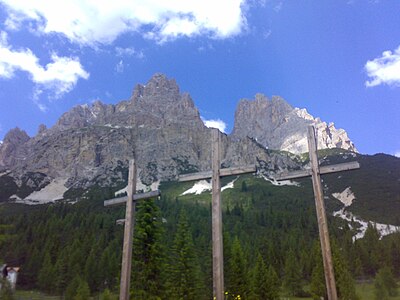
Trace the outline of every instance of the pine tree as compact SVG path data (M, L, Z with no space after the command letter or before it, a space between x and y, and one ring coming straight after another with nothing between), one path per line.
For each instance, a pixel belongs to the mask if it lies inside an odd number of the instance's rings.
M90 291L89 286L86 281L81 279L81 281L80 282L74 298L74 300L89 300L90 296Z
M261 300L272 300L279 299L279 279L273 266L267 267L261 255L258 253L257 262L254 270L253 291L253 298Z
M85 269L85 277L90 289L92 292L97 291L99 290L101 283L101 273L99 268L100 264L98 255L97 254L96 247L94 247L90 253L90 254L86 262Z
M201 297L200 270L194 245L186 214L182 209L180 216L178 226L173 245L172 254L169 270L170 277L169 280L169 284L171 291L171 295L173 299L200 299Z
M392 296L397 296L397 285L393 275L389 267L385 267L381 269L380 269L377 274L375 278L374 284L375 290L375 299L380 300L380 299L384 300L389 299L389 296L394 297Z
M103 300L113 300L117 298L115 297L111 294L111 293L109 289L105 289L101 295L100 299Z
M55 269L51 261L50 253L46 253L42 267L39 272L38 279L38 283L40 288L45 291L50 292L54 292L55 286Z
M334 267L334 271L336 279L337 290L338 296L341 300L355 300L359 299L356 293L354 280L351 274L348 269L347 265L335 241L333 239L332 244L332 250Z
M132 288L131 292L134 299L155 299L163 294L163 278L164 264L163 253L161 243L162 229L160 212L153 199L142 201L138 206L138 210L137 214L133 245L132 276L131 284Z
M315 247L314 254L316 258L315 265L313 269L311 279L310 290L312 297L316 300L320 300L322 296L323 299L327 299L325 280L323 266L321 251L320 247Z
M77 289L78 289L81 282L81 279L79 275L76 275L69 283L66 289L65 296L65 300L73 300L77 293Z
M297 259L293 250L290 250L286 258L284 272L284 279L283 283L284 287L290 296L295 296L302 292L301 280L300 267Z
M67 281L68 271L67 266L67 262L64 254L60 254L58 258L56 263L54 267L55 277L54 279L55 283L55 287L58 294L63 294L66 288L68 283Z
M231 257L229 262L228 283L228 292L236 296L241 295L239 296L243 299L247 297L249 293L248 283L247 264L246 259L239 240L236 236L232 244Z

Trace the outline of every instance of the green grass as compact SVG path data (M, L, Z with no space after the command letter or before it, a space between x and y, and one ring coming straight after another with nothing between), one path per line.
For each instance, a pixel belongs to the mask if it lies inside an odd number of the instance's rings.
M61 298L58 296L50 296L40 292L36 291L29 291L17 290L15 295L17 300L58 300ZM373 282L369 283L360 283L356 285L356 292L360 300L374 300L374 286ZM302 298L298 297L281 296L280 299L283 300L312 300L311 296ZM400 300L400 287L398 289L399 295L395 297L391 297L390 300ZM93 299L98 299L98 297L94 297ZM397 284L400 286L400 282Z
M59 300L61 298L58 296L50 296L43 293L37 291L33 291L17 290L15 294L15 296L16 300L57 300L55 299Z

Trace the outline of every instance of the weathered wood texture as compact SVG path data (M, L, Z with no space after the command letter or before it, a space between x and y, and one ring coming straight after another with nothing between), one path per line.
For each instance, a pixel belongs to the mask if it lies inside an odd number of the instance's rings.
M224 292L224 283L223 260L223 246L222 223L221 195L220 176L220 156L221 152L220 145L220 133L218 129L212 129L212 234L213 244L212 248L213 252L213 293L216 300L223 300Z
M316 208L320 240L322 253L325 277L328 297L329 300L337 300L337 293L333 265L330 243L326 214L325 209L323 191L320 176L320 171L317 153L317 145L316 141L315 130L313 126L308 126L308 139L309 155L311 166L313 187L314 191Z
M135 209L136 201L126 201L125 225L124 232L123 250L122 257L121 275L120 292L120 300L128 300L130 291L131 266L132 260L132 248L134 225L134 221ZM127 191L127 199L132 199L136 191L136 164L134 159L129 162L128 188Z
M322 166L321 165L319 174L326 174L344 171L357 169L361 167L360 166L358 162L355 161L351 162L344 163L328 166ZM312 176L312 169L308 169L304 170L301 170L289 172L282 173L274 176L275 179L279 181L279 180L283 180L294 179Z
M133 200L136 201L145 199L150 198L156 197L161 195L161 192L158 190L154 191L151 191L146 193L136 194L133 195ZM129 198L128 196L124 196L116 198L110 200L106 200L104 201L104 205L105 207L109 206L113 206L125 204Z
M244 167L235 167L220 169L220 177L236 175L250 173L254 173L257 171L256 166L246 166ZM202 172L179 175L178 180L179 182L193 181L205 179L208 179L212 177L212 171L206 171Z

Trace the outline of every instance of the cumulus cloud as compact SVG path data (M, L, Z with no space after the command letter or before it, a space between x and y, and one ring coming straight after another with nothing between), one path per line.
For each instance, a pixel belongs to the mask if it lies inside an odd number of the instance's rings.
M221 132L226 133L226 131L225 131L227 126L225 122L219 119L212 120L214 119L207 120L202 117L203 118L201 118L205 126L209 128L216 128L220 130Z
M365 65L365 69L368 75L371 79L364 84L368 87L372 87L384 84L395 86L400 86L400 45L396 50L392 51L386 51L382 53L382 56L369 61Z
M398 152L397 150L394 154L394 156L399 157L400 159L400 149Z
M34 94L34 98L38 97L44 89L54 92L55 96L57 97L72 90L79 78L87 79L89 77L89 73L85 71L77 58L61 57L54 53L50 56L52 61L45 66L40 65L38 58L34 55L30 49L14 50L7 44L7 34L4 32L0 32L0 77L11 78L14 76L16 71L22 71L27 73L30 75L30 79L37 85L37 89Z
M71 0L62 2L50 0L37 1L25 0L0 0L6 7L8 14L5 24L10 29L16 30L26 21L33 23L37 31L43 33L58 33L62 34L72 41L83 45L110 44L121 34L128 32L137 32L148 38L162 42L182 36L190 37L205 34L215 38L225 38L239 34L247 25L243 10L247 0L187 0L183 1L169 0L137 0L133 1L125 0L102 1L80 0Z

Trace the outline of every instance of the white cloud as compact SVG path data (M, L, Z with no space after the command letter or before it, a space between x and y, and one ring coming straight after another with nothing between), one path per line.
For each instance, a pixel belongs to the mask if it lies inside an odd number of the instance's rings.
M124 70L124 65L122 60L120 60L116 65L115 67L115 71L118 73L122 73Z
M30 49L14 50L7 44L7 34L4 32L0 32L0 77L11 78L14 76L16 71L21 71L26 72L30 75L30 79L37 85L37 90L34 94L34 98L38 99L38 97L44 89L52 91L55 95L56 98L72 90L80 77L86 79L90 76L83 68L78 58L60 57L54 53L50 56L52 61L45 66L41 66L37 57L32 52Z
M120 57L125 56L135 56L135 57L140 59L144 58L144 54L143 51L139 51L137 50L133 47L122 48L120 47L116 47L115 49L116 55Z
M103 0L96 1L86 0L71 0L62 2L51 0L34 1L30 0L0 0L6 6L8 14L6 25L11 29L17 29L25 21L33 22L37 31L44 33L60 33L66 36L71 41L86 45L105 44L112 43L120 34L128 32L137 32L161 42L181 36L193 36L205 34L215 38L225 38L239 34L246 26L246 19L242 10L248 0L186 0L182 1L174 0L115 0L111 1Z
M365 65L365 69L368 75L371 79L364 84L368 87L373 87L381 84L385 84L395 86L400 86L400 45L394 52L390 51L386 51L382 53L382 56L369 61Z
M221 132L226 133L225 131L227 126L225 122L219 119L213 120L207 120L202 117L203 118L201 118L205 126L209 128L216 128L220 130Z
M400 159L400 149L398 152L397 150L394 154L394 156L399 157Z

